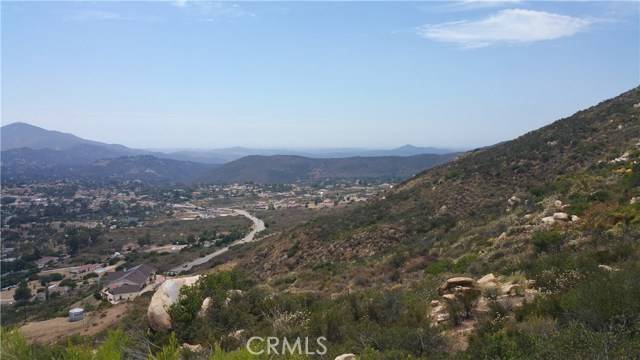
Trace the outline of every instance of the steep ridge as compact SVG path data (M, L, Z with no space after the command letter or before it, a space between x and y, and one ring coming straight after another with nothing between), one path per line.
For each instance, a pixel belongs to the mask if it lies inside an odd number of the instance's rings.
M108 151L114 155L120 156L137 154L142 153L142 151L131 149L125 146L116 144L108 144L81 138L72 134L49 130L25 123L17 122L3 126L0 130L1 144L2 151L14 149L28 148L33 149L68 150L78 146L89 146L84 150L102 148L101 151Z
M531 238L536 231L546 228L541 219L557 212L569 212L573 215L585 217L584 221L563 225L571 230L565 243L588 241L593 232L588 223L599 216L604 217L614 226L618 220L612 215L639 194L638 155L640 151L640 90L636 88L619 96L508 142L466 153L454 161L423 172L373 201L332 216L324 217L292 230L258 246L242 260L260 276L267 277L295 271L303 271L338 263L343 267L375 269L388 255L399 254L409 261L399 270L402 276L410 276L411 264L420 269L438 259L459 260L466 257L478 268L489 269L517 262L532 252ZM596 211L607 206L607 212Z

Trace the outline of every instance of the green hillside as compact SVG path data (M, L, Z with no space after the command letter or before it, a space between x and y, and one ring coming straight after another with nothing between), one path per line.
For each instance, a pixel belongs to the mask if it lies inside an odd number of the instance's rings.
M640 125L640 87L509 142L467 153L454 161L428 170L365 204L332 213L292 229L277 232L260 242L236 247L224 255L229 262L211 270L192 287L184 287L179 300L169 308L172 332L150 331L146 313L147 299L137 299L121 324L122 329L105 335L97 351L92 351L96 338L81 338L54 346L28 345L17 332L3 329L2 352L7 358L60 359L110 359L133 358L164 359L334 359L337 355L352 353L363 359L637 359L640 352ZM321 356L252 356L244 346L251 336L326 338L328 352ZM194 354L181 344L197 344ZM206 297L211 306L201 310Z

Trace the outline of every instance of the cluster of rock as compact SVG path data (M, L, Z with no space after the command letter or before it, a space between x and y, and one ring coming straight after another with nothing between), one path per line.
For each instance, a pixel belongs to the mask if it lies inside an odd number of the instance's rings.
M507 200L508 205L512 207L517 205L521 203L521 199L515 195L512 196L512 197Z
M543 224L546 224L551 225L556 223L557 222L575 222L580 220L580 218L576 215L570 215L564 212L556 212L551 215L552 216L543 217L541 220Z
M180 293L180 289L184 286L193 286L200 278L199 275L194 276L169 279L163 282L161 286L157 289L152 298L148 308L147 314L149 325L151 328L157 331L169 331L172 327L171 318L169 312L169 308L178 300Z
M555 200L545 211L545 215L549 215L541 218L542 225L552 225L558 223L566 223L579 221L581 219L576 215L571 215L565 212L565 209L568 208L568 204L563 204L561 200ZM508 212L519 205L524 202L517 196L513 194L507 201L508 206L507 211ZM523 216L525 220L529 220L535 216L532 214L527 214Z
M620 156L610 161L610 163L615 163L628 162L630 157L630 153L627 151Z
M168 279L158 288L152 297L147 312L147 316L150 327L156 331L167 331L173 328L169 310L172 305L178 301L181 289L185 286L193 286L200 279L200 275ZM197 316L200 318L204 317L213 304L212 298L208 297L203 300ZM223 305L227 306L232 299L232 297L242 295L242 290L229 290Z
M492 274L488 274L477 280L469 277L456 277L448 279L439 287L438 291L441 297L440 299L431 301L430 317L434 325L445 323L451 320L451 309L458 304L465 302L471 307L470 315L474 317L481 314L489 312L489 305L490 301L495 301L506 309L512 309L521 306L525 301L532 301L537 293L535 289L530 288L532 281L516 282L518 281L504 281Z
M579 221L581 219L576 215L570 215L562 210L566 209L569 205L564 204L559 200L555 200L553 206L554 209L552 215L541 218L542 223L548 225L552 225L558 222L562 223L575 222Z

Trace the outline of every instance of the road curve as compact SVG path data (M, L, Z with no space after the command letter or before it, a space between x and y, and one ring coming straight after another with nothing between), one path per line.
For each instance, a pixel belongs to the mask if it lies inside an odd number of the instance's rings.
M205 256L190 261L169 270L178 273L185 272L190 270L194 267L205 263L218 256L227 252L232 246L251 242L256 240L255 234L265 229L264 221L252 215L248 212L244 210L234 209L220 209L229 211L237 215L245 216L253 222L251 230L245 237L232 243L225 247L217 250Z

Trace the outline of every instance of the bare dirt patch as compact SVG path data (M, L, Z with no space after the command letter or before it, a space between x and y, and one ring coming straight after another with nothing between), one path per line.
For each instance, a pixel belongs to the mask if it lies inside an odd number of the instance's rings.
M103 331L117 323L123 316L128 308L127 304L119 304L103 310L100 310L85 314L84 320L70 323L66 317L55 318L43 321L34 322L30 322L20 328L20 330L29 341L41 343L45 344L57 342L71 335L94 335Z

